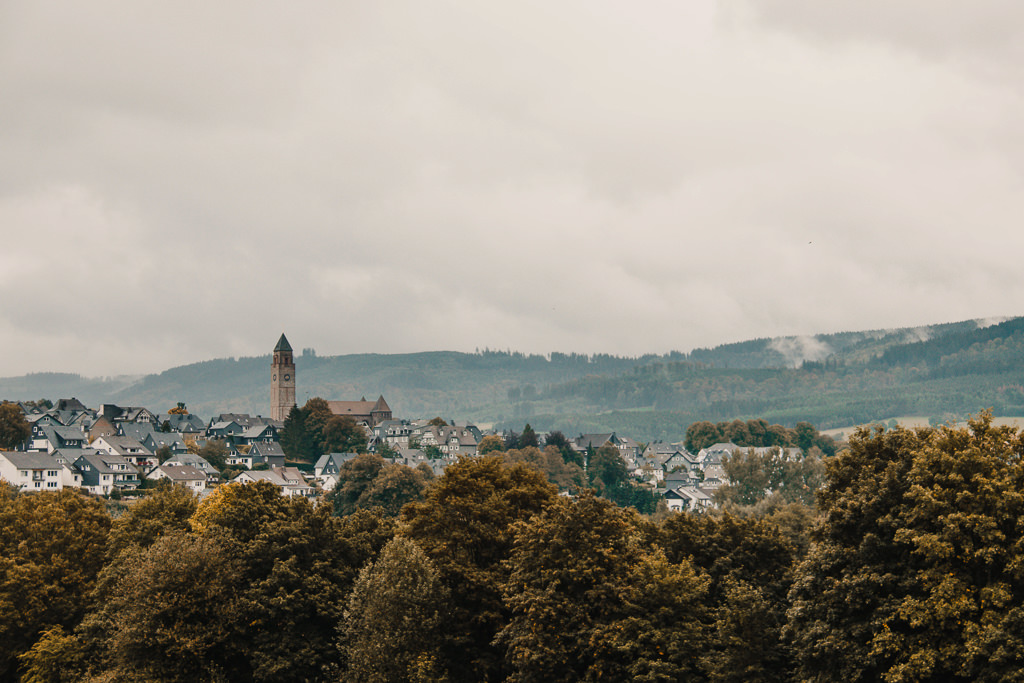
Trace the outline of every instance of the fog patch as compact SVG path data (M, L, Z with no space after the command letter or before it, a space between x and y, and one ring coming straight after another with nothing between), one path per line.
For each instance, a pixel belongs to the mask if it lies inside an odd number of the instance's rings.
M993 317L980 318L974 320L978 329L982 329L1005 322L1011 319L1011 316L991 316Z
M933 336L931 330L927 327L918 327L906 330L904 337L904 343L926 342Z
M793 337L785 337L773 339L769 344L769 348L781 354L785 359L787 366L796 368L806 361L821 361L828 357L832 352L831 346L825 342L813 336L797 336Z

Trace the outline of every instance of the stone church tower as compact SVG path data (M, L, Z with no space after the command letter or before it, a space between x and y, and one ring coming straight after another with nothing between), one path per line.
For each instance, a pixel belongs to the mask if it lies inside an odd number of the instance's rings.
M292 348L283 333L273 351L273 358L271 368L271 408L270 417L275 420L284 421L288 416L292 408L296 405L295 395L295 367Z

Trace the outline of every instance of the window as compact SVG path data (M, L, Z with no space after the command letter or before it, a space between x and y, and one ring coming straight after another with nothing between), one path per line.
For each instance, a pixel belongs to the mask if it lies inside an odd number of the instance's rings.
M48 482L47 485L48 488L55 488L57 487L57 483L55 482Z

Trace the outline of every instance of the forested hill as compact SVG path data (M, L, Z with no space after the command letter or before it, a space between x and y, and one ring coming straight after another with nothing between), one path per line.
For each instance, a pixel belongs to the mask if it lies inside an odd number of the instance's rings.
M365 354L323 357L308 352L296 358L298 403L315 396L338 400L384 395L398 417L445 417L521 428L527 419L538 430L557 428L567 432L614 431L641 439L681 439L689 422L760 418L788 425L806 419L823 429L914 414L946 420L991 408L996 415L1024 416L1024 317L991 325L970 321L913 328L754 340L707 349L631 358L552 353L550 357L502 351L470 353ZM203 417L222 412L268 413L270 356L214 360L176 368L141 378L88 379L72 375L38 374L0 380L0 399L31 399L75 396L92 407L107 402L165 410L181 401Z

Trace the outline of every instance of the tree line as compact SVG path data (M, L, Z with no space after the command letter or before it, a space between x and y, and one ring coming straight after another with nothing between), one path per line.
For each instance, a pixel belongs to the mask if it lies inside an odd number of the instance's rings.
M101 500L75 492L0 495L0 680L49 681L821 681L1014 681L1024 669L1024 551L1019 520L1024 518L1024 436L984 415L961 427L858 431L845 451L824 461L826 483L812 506L775 497L709 514L639 514L585 490L566 498L535 465L494 455L458 461L402 504L392 493L410 485L364 460L363 485L340 490L328 505L284 497L265 483L221 486L200 502L184 490L164 487L113 516Z

